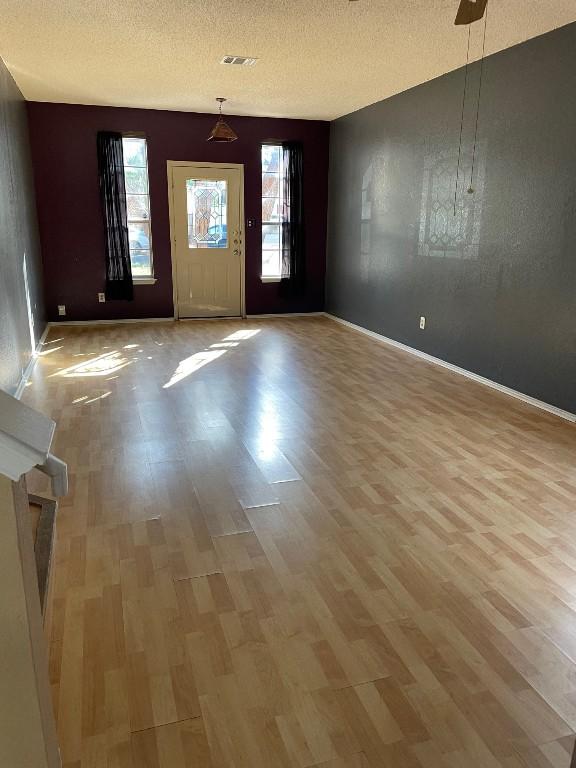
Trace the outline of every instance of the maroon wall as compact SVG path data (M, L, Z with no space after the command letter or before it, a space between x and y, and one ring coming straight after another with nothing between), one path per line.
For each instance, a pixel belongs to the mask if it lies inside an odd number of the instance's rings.
M49 320L58 320L57 304L66 304L66 320L83 320L173 316L171 257L167 184L167 160L178 160L244 163L245 169L245 213L247 219L256 219L257 227L246 229L246 308L248 314L316 311L323 310L325 263L329 124L325 122L232 116L228 120L240 138L231 144L206 143L206 138L215 121L215 115L194 113L28 102L28 109L44 272L46 311ZM96 135L98 130L135 131L144 132L147 138L156 285L135 287L135 301L97 303L97 293L105 290L104 239L97 175ZM304 175L306 214L307 285L306 294L296 300L281 297L278 284L263 284L260 279L260 198L261 190L260 145L269 139L302 141L304 146Z

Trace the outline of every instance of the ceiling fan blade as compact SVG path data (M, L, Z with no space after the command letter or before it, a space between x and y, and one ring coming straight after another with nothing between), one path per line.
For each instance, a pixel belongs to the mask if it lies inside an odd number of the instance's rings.
M461 0L455 21L455 25L468 25L481 19L484 15L488 1L489 0Z

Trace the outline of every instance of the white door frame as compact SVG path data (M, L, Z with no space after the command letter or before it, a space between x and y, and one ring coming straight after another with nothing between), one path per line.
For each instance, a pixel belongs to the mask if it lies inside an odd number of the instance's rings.
M175 234L176 230L174 216L174 198L173 169L185 167L189 168L208 169L218 168L223 169L232 169L240 171L240 215L241 237L240 257L241 273L241 316L246 319L245 294L245 244L246 238L245 231L244 196L244 164L228 163L181 161L169 161L167 163L168 196L169 204L170 238L173 288L173 297L174 319L179 320L176 272Z

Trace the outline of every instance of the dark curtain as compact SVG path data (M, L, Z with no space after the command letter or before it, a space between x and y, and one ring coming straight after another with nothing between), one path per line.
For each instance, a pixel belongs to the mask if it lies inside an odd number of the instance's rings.
M303 188L303 150L301 142L285 142L283 146L284 178L284 201L282 215L281 240L282 258L282 289L283 293L294 295L303 292L305 281L305 242Z
M130 258L122 140L122 134L111 132L99 132L97 136L97 147L100 191L106 238L106 285L105 292L107 300L133 300L133 284Z

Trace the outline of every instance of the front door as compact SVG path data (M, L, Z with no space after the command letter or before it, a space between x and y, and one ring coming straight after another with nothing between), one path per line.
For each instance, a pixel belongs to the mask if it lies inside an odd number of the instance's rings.
M242 230L243 192L243 167L218 164L171 163L170 167L171 177L171 201L173 270L175 285L176 316L182 318L239 316L243 315L243 234Z

